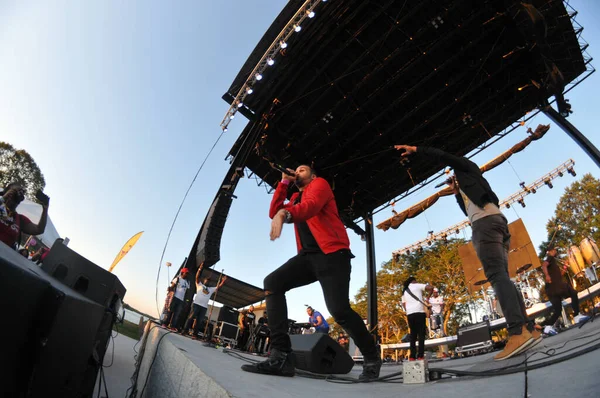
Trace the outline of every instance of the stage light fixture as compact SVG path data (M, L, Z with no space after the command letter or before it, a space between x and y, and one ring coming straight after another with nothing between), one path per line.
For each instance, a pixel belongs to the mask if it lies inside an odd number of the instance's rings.
M294 25L294 31L296 32L300 32L302 28L300 28L302 27L298 25Z
M534 188L532 188L531 191L532 194L534 194L538 191Z
M568 167L570 168L567 168L567 172L573 176L576 176L577 175L575 171L572 167Z
M228 128L227 127L223 127L222 131L223 129L223 132L227 132L228 130Z
M236 115L232 114L229 116L230 120L233 120L235 116Z
M404 254L409 255L410 254L410 250L406 250L406 253Z
M508 210L510 208L510 204L508 203L506 203L505 206Z
M544 182L551 190L553 187L553 186L552 182L548 179L547 178Z
M255 78L256 80L260 81L263 77L260 73L256 73Z
M274 65L275 61L271 58L268 58L267 60L267 64L270 66Z
M564 174L560 171L559 170L558 175L559 177L563 177Z
M281 49L284 49L288 47L286 46L288 46L286 42L282 40L281 42L280 40L280 45Z
M522 198L517 201L524 209L526 206L526 205L523 199Z
M308 10L307 13L308 18L313 18L315 15L314 11L312 11Z
M457 228L455 232L457 234L459 234L460 230Z
M243 102L238 102L237 105L238 108L241 108L243 106Z
M249 95L253 93L253 89L249 87L246 89L246 93Z

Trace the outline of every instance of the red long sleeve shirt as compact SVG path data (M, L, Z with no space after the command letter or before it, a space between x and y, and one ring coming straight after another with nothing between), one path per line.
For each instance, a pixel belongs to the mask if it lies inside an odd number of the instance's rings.
M300 193L294 193L286 204L288 184L279 183L275 191L270 206L269 215L272 219L278 211L283 208L291 213L293 223L306 222L317 243L322 251L327 254L344 249L349 250L349 239L344 226L340 218L333 193L328 183L325 179L317 177L304 188L301 203L293 204ZM302 248L297 228L295 224L295 231L298 250L299 252Z

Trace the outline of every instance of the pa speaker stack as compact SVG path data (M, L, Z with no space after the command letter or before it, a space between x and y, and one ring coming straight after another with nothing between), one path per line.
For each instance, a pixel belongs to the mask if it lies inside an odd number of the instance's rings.
M88 271L92 264L59 242L54 245L46 260L62 258L63 272L66 276L78 273L87 277L87 289L83 289L82 281L77 286L79 292L54 278L7 246L0 242L0 299L4 306L4 321L0 331L0 350L5 363L9 364L0 374L0 397L36 397L41 396L84 397L91 396L115 318L115 310L125 293L124 289L115 277L98 277L97 270Z

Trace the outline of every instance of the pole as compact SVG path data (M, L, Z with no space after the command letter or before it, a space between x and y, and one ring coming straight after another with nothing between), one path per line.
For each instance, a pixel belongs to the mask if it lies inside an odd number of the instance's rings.
M368 212L364 218L365 222L365 234L367 258L367 287L368 315L367 320L370 328L371 328L370 332L374 335L377 335L378 318L377 307L377 291L376 268L375 246L374 237L374 230L373 225L372 212Z
M565 131L586 153L596 164L600 168L600 151L580 131L563 116L549 105L545 106L541 107L541 111L550 119Z
M208 324L210 323L215 301L217 297L218 292L218 288L214 293L213 302L210 308L210 309L204 331L204 338L206 339L207 332L208 328ZM221 273L217 281L217 285L218 287L220 283L223 276L224 269L222 269ZM202 321L200 320L196 320L196 322Z

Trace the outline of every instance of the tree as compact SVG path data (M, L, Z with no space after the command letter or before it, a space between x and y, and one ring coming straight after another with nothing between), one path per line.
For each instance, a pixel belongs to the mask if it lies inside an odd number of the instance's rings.
M579 244L582 239L586 237L590 237L597 241L600 239L600 181L588 173L583 176L581 180L575 182L566 188L557 205L555 211L554 216L548 221L546 226L548 235L548 239L539 246L540 252L540 257L544 255L550 242L554 239L553 243L563 248L567 248L573 245Z
M11 145L5 142L0 142L0 187L3 187L10 183L15 182L22 184L26 191L26 198L34 199L36 190L43 190L45 187L45 179L40 169L35 161L27 151L23 150L17 150Z
M462 262L458 253L458 247L466 243L461 239L454 239L447 242L437 242L422 251L417 251L394 258L383 264L381 269L377 274L377 300L379 320L379 331L383 343L399 342L408 331L407 317L401 305L403 282L411 275L416 277L418 281L427 282L438 288L445 301L444 312L444 330L447 335L454 333L458 327L468 315L468 303L473 299L478 299L480 295L475 293L473 298L468 294L462 266ZM355 298L356 302L353 306L358 313L365 316L367 311L367 289L366 285L359 290Z

